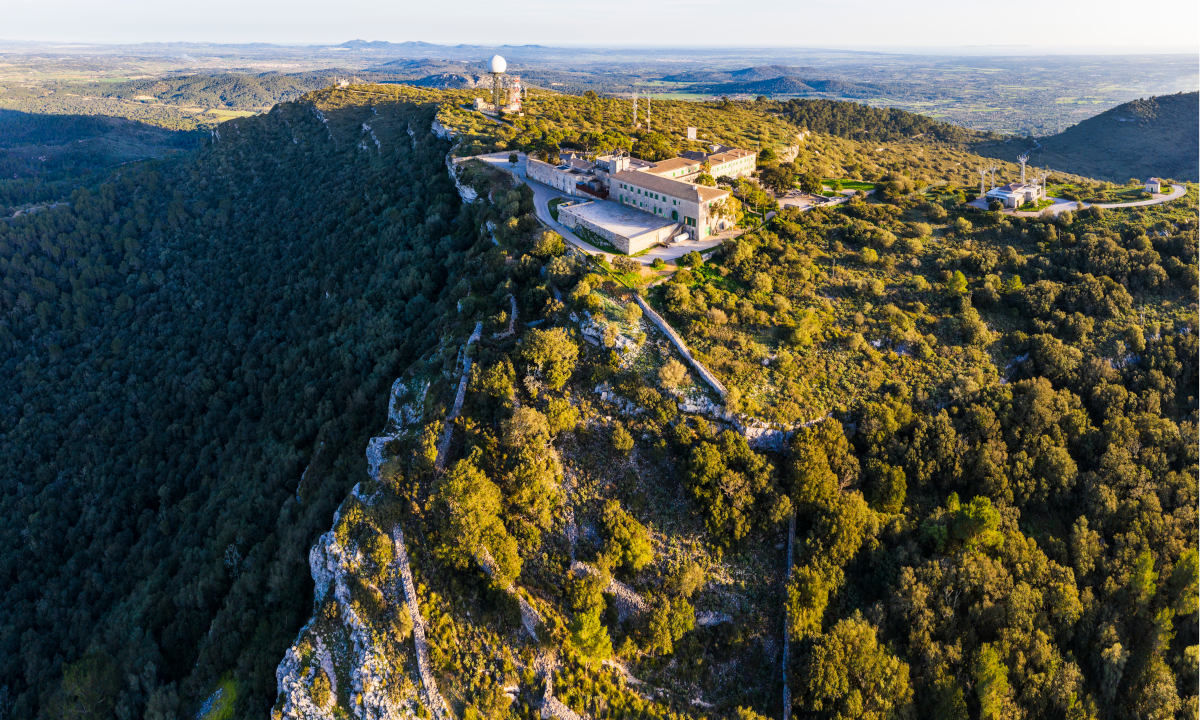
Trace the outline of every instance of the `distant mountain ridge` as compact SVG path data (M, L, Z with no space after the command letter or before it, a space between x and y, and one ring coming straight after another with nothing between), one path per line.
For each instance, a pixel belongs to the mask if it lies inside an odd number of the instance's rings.
M693 90L720 95L760 94L769 96L776 95L835 95L848 98L861 98L878 97L903 90L903 85L894 83L870 83L836 79L819 79L811 77L818 71L814 68L776 64L754 66L728 71L690 71L662 76L663 81L695 83Z
M1056 135L1035 139L1030 162L1064 171L1114 181L1123 181L1133 176L1143 180L1152 176L1191 181L1200 180L1197 129L1200 118L1200 93L1194 91L1139 99L1122 104L1081 122ZM1017 153L1011 144L998 145L993 143L975 148L982 154L1009 159Z

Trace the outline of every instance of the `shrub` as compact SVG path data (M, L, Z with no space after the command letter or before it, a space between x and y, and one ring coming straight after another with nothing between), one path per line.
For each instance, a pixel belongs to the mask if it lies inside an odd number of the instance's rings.
M658 375L660 383L665 387L673 389L678 387L687 379L687 368L684 364L673 358L669 359L659 370Z
M316 706L323 709L328 708L332 701L331 682L323 668L317 668L313 681L311 689L311 696L313 701Z
M649 534L646 528L621 507L617 501L611 500L606 503L603 511L602 520L607 539L604 546L603 555L613 566L623 567L631 572L638 572L652 561L654 554Z
M636 260L630 257L621 255L615 257L612 261L612 265L617 272L623 274L630 274L640 272L641 264Z
M578 347L563 328L533 329L526 335L521 352L521 357L543 375L550 389L559 389L566 383L575 367L579 351Z
M617 424L612 431L612 441L614 449L624 454L628 454L632 450L634 443L633 438L623 425Z

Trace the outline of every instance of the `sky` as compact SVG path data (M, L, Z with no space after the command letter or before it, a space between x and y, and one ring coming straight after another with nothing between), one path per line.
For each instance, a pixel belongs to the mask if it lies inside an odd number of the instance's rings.
M356 38L397 42L412 40L453 44L539 44L557 46L695 46L702 43L726 46L873 49L916 49L1035 50L1057 52L1194 52L1200 49L1200 4L1193 0L1058 0L1046 3L998 3L979 0L663 0L455 0L446 3L423 0L209 0L189 4L164 0L0 0L0 40L118 43L187 41L240 43L333 44Z

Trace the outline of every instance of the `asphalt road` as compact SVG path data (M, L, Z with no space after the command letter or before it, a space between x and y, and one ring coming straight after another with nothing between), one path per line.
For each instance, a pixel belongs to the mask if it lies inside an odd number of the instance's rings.
M1187 189L1182 185L1174 184L1170 193L1164 194L1144 200L1119 203L1093 203L1079 202L1057 198L1048 198L1054 200L1054 204L1040 211L1029 212L1015 211L1010 211L1013 215L1021 217L1037 217L1047 213L1054 215L1067 211L1076 211L1083 208L1094 207L1109 209L1115 209L1150 206L1169 202L1182 197ZM987 210L986 204L979 198L967 204L978 209Z

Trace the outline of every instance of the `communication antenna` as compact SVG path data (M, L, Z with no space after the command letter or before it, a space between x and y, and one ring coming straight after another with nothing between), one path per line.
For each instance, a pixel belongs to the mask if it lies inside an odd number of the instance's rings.
M490 74L492 77L492 98L495 111L497 115L501 114L503 105L504 76L507 69L507 64L505 59L499 55L494 55L490 62Z
M990 167L991 177L991 184L993 188L997 187L995 179L995 173L998 167L994 165Z
M1026 167L1029 157L1029 153L1025 153L1017 156L1021 167L1021 172L1020 181L1023 185L1026 181Z
M649 131L651 128L651 99L649 94L646 99L646 110L647 130Z
M981 179L980 192L980 197L984 197L986 192L985 188L987 176L989 171L985 168L978 170Z
M637 90L635 89L633 93L633 100L632 104L633 112L633 127L638 127L638 99Z

